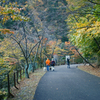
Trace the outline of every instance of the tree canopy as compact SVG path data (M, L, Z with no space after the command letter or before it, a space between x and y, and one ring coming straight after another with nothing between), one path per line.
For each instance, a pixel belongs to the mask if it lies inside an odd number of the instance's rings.
M4 71L0 72L1 75L5 75L9 70L25 67L26 73L26 77L29 78L29 76L28 69L30 64L32 65L32 69L33 73L35 68L36 70L36 66L37 64L40 68L41 67L45 66L45 60L47 57L51 59L55 54L60 58L60 56L62 60L66 55L70 55L71 57L72 62L73 62L72 58L76 58L78 64L80 57L79 59L78 53L86 62L89 58L90 59L95 57L97 61L96 65L100 67L100 14L100 0L0 0L0 63L1 63L0 67ZM81 58L80 62L84 61ZM7 62L9 65L11 66L7 66Z

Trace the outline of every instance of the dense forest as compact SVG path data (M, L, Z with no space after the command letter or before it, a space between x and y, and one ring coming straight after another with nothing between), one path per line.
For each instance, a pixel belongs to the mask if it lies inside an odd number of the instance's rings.
M65 64L65 57L66 55L70 55L71 59L71 63L81 63L85 62L90 64L93 67L99 67L100 65L100 12L100 0L0 0L0 96L4 95L8 95L6 94L7 80L7 73L14 73L12 72L25 67L26 77L29 78L29 71L28 71L31 65L31 70L33 73L36 68L41 68L45 66L45 62L46 58L52 59L52 57L54 57L56 61L57 64Z

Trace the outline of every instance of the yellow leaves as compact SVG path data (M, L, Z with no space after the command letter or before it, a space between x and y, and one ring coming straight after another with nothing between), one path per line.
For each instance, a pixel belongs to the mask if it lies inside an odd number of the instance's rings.
M1 91L0 89L0 95L6 95L8 93L5 91Z
M3 0L3 3L5 3L5 0Z
M84 33L86 29L87 28L83 28L79 29L76 29L77 33Z
M3 23L3 24L8 20L11 18L8 16L4 16L3 21L2 19Z
M9 1L9 5L12 5L11 1L10 3Z
M62 43L61 42L60 38L57 43L58 44Z
M74 23L73 26L71 23L72 28L69 30L72 31L74 30L73 37L72 38L80 36L79 35L80 33L81 37L83 33L84 35L85 33L86 37L91 37L91 35L89 34L91 34L97 37L98 36L100 35L100 22L95 19L96 18L91 15L89 14L85 17L83 17L79 18L78 23ZM73 38L73 40L74 40L74 39Z
M42 5L43 3L43 1L42 0L37 0L40 2L41 2Z
M28 7L27 3L25 6L26 7Z
M17 2L14 3L17 5Z
M95 21L93 21L93 24L95 24Z
M96 35L100 34L100 32L96 32L96 33L93 34Z
M76 23L76 27L79 28L84 28L90 23Z
M100 22L96 22L84 32L89 33L96 35L97 37L99 33L100 35Z
M24 16L22 16L20 15L21 11L21 10L25 10L25 6L21 8L18 8L17 2L13 3L8 2L10 3L9 4L4 6L0 6L0 15L2 15L1 21L3 24L8 20L11 18L13 19L11 20L19 21L17 20L22 21L29 21L29 18ZM27 7L27 6L26 5L26 7Z
M100 22L98 20L97 23L96 21L94 25L98 27L99 25L100 27Z
M3 81L7 81L7 76L4 80L3 78Z
M16 16L14 15L13 15L10 17L14 20Z
M6 59L10 58L8 56L12 54L12 52L13 50L13 53L19 55L21 51L19 50L20 49L16 47L16 43L13 43L12 40L5 38L4 39L1 43L0 41L0 51L4 51L5 55L5 59Z
M0 60L0 65L4 64L4 61L1 57Z
M71 11L76 10L82 7L83 5L84 7L84 0L66 0L68 4L68 6Z
M15 8L11 6L12 7L8 7L8 5L7 5L4 7L0 6L1 11L0 9L0 15L2 15L2 20L1 21L3 24L8 20L10 19L10 16L13 17L14 20L14 15L12 14L16 13L20 13L20 9L15 7Z
M7 5L4 7L0 6L1 12L0 10L0 15L5 15L12 14L14 12L19 12L20 14L20 9L15 7L15 8L11 6L12 7L8 7Z
M87 34L87 37L91 36L91 34Z
M22 16L17 14L18 15L12 15L11 18L16 21L27 21L31 20L27 17Z
M42 31L40 30L42 29L37 29L38 32Z
M89 28L85 31L87 32L91 32L94 28Z

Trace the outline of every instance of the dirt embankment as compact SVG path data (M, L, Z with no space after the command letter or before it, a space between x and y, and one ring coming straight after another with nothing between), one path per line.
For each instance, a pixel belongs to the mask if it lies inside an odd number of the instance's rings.
M100 68L94 68L88 65L84 65L86 66L79 66L78 68L86 72L96 76L100 77Z
M16 86L20 89L18 90L13 87L11 91L11 93L16 97L7 99L10 100L33 100L33 99L35 92L36 89L39 82L41 78L46 72L43 71L43 69L37 69L39 70L35 70L35 72L30 74L30 78L28 80L27 78L23 79L20 83L20 85Z

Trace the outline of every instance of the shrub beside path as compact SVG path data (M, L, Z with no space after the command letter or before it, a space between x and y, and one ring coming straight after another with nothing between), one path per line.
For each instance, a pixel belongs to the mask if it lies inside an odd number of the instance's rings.
M43 71L43 69L39 69L35 70L35 72L30 74L30 78L28 79L26 78L21 81L19 86L16 87L19 87L19 90L15 89L14 86L11 90L11 92L15 97L14 98L10 98L7 100L33 100L33 99L35 92L36 89L39 82L41 78L46 72Z

